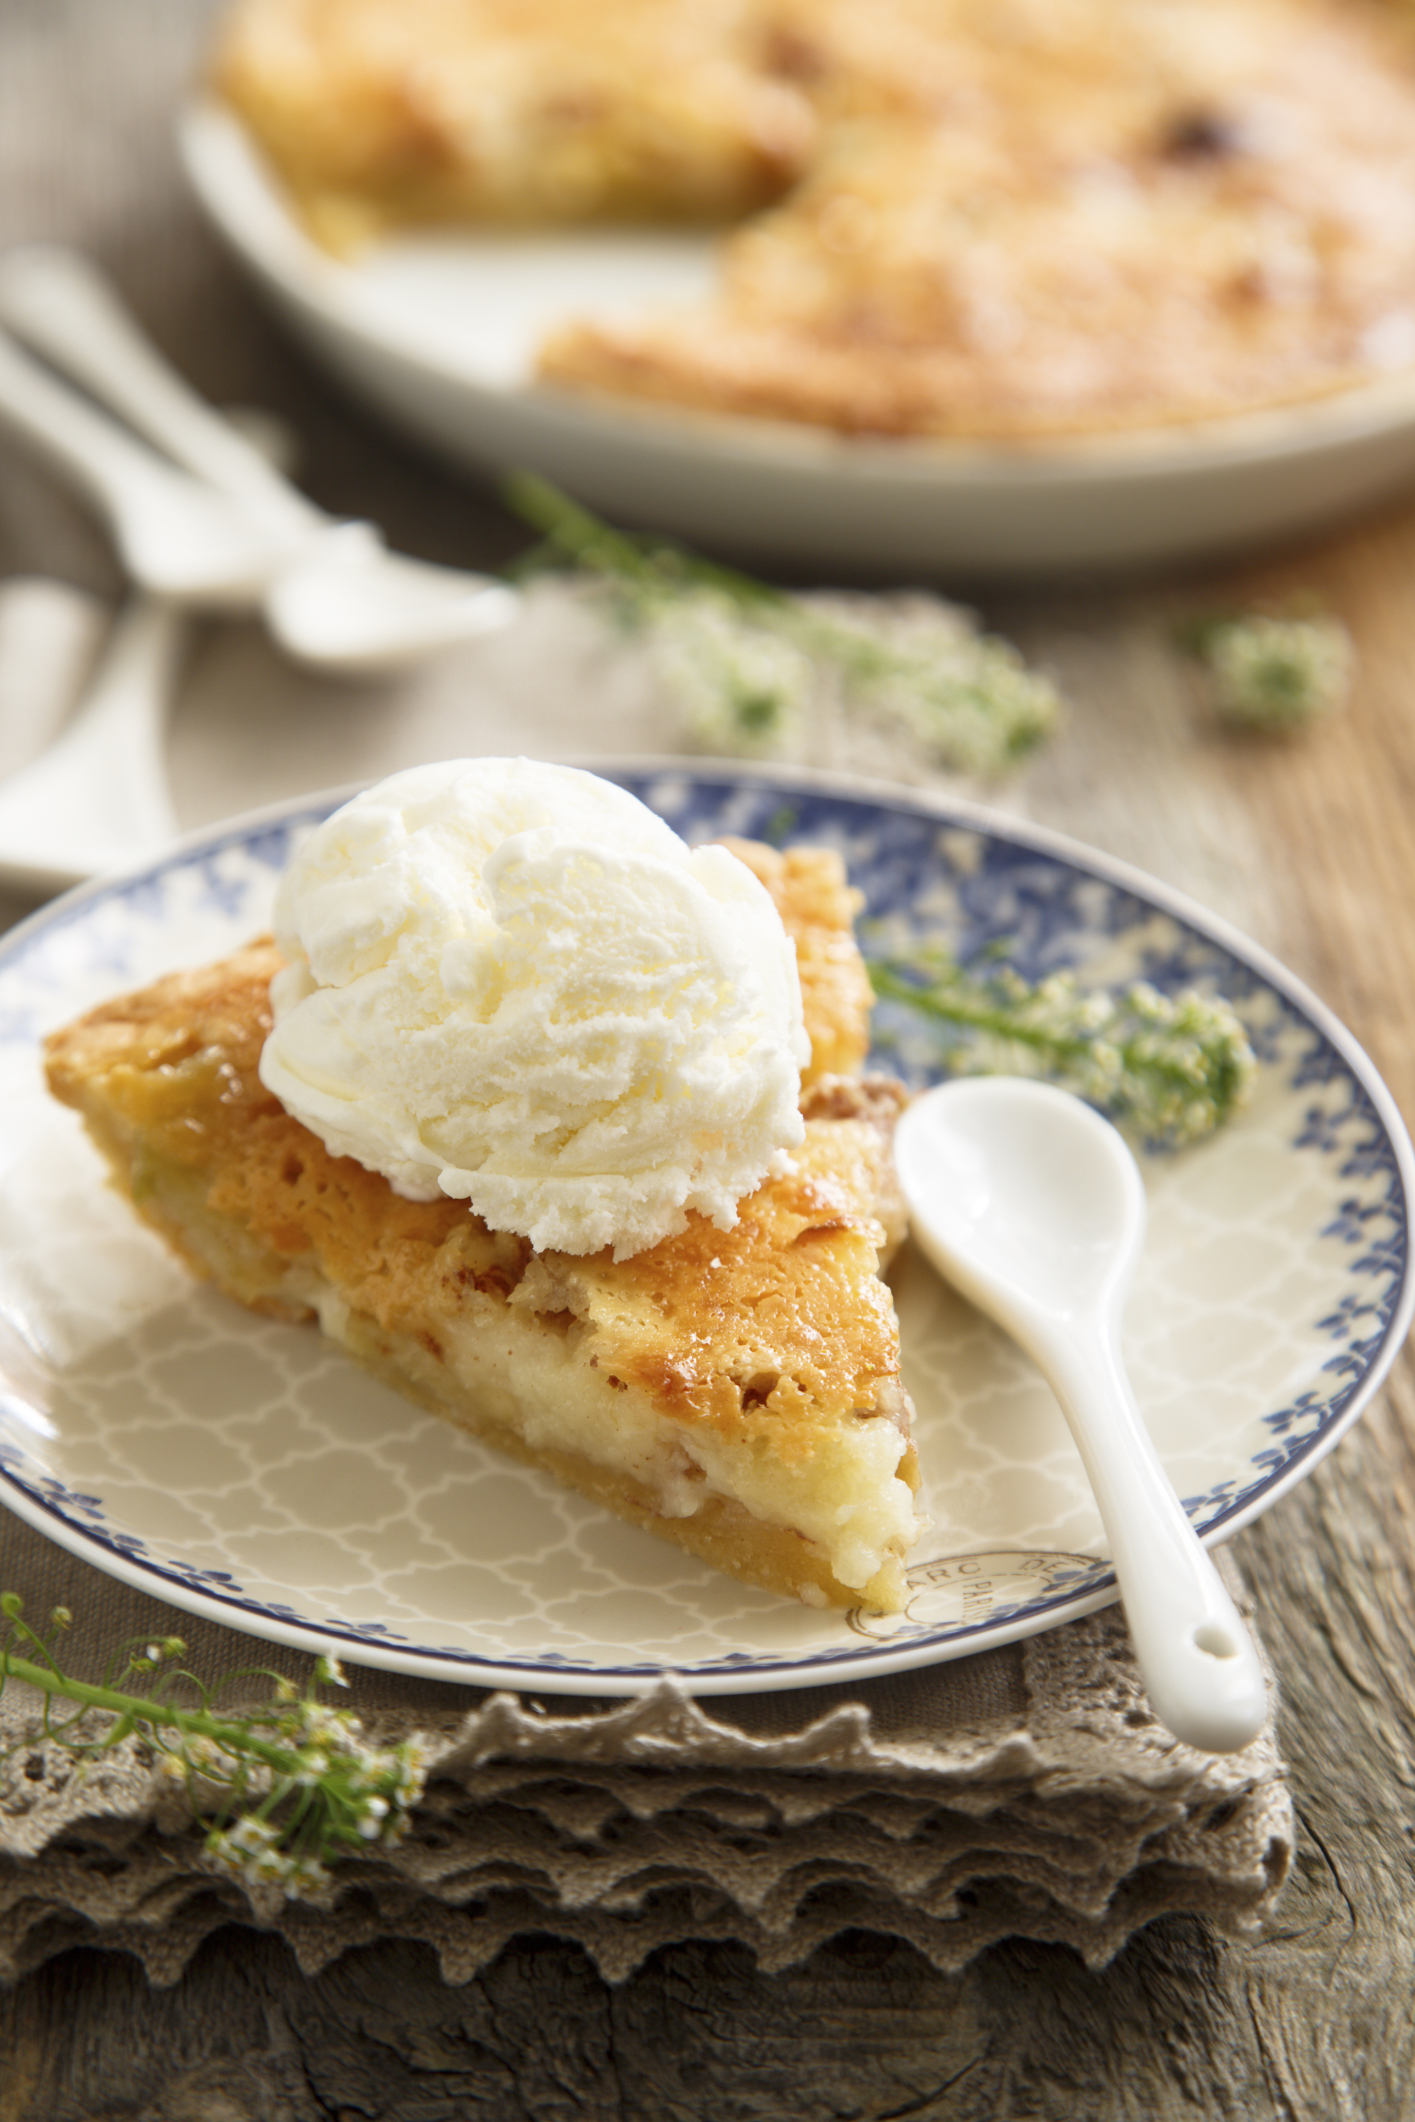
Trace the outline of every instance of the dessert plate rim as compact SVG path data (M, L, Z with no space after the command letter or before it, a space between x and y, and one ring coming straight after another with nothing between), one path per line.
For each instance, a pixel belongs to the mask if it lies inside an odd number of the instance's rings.
M1057 1573L1047 1596L977 1625L920 1631L891 1641L842 1622L840 1640L826 1651L736 1651L701 1662L634 1661L609 1655L577 1661L564 1655L502 1658L407 1644L376 1622L348 1627L246 1599L236 1584L227 1589L139 1551L144 1543L116 1538L60 1484L35 1482L13 1444L0 1445L0 1501L44 1535L109 1575L193 1614L301 1649L339 1654L353 1662L471 1685L534 1689L537 1693L632 1695L676 1672L695 1694L746 1693L858 1680L938 1662L1017 1640L1095 1610L1117 1597L1104 1563L1058 1550L1042 1556L1011 1551L1012 1562L1049 1563ZM1405 1338L1415 1306L1407 1211L1415 1181L1415 1152L1391 1094L1357 1040L1314 993L1259 945L1167 884L1051 828L1011 819L974 801L820 772L680 757L570 761L634 786L737 793L757 802L812 798L918 820L1033 854L1127 895L1235 960L1330 1048L1377 1123L1394 1199L1388 1298L1378 1344L1364 1346L1359 1365L1328 1421L1229 1503L1217 1492L1200 1537L1217 1546L1288 1494L1346 1434L1380 1386ZM5 1017L12 969L37 941L79 923L110 902L147 903L163 876L218 862L223 850L242 849L322 814L354 791L344 788L279 801L189 834L157 860L85 883L31 915L0 939L0 1021ZM1010 1551L975 1547L932 1564L1007 1563ZM24 1391L0 1366L0 1396L13 1407Z

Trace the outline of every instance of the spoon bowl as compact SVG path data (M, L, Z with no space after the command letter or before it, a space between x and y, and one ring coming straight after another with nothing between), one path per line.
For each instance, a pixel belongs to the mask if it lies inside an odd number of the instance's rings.
M1082 1316L1094 1305L1124 1299L1143 1245L1147 1203L1139 1170L1116 1131L1080 1100L1028 1079L987 1077L961 1081L914 1103L903 1126L909 1157L927 1207L919 1212L915 1233L926 1253L947 1232L950 1263L943 1272L984 1308L993 1311L997 1293L1005 1291L1013 1309L1061 1320Z
M333 525L272 581L264 597L264 615L274 638L291 658L314 669L351 676L379 673L505 627L518 615L521 599L510 586L387 551L373 525L354 522Z
M1267 1717L1266 1687L1257 1654L1236 1608L1180 1504L1137 1409L1120 1352L1123 1311L1143 1246L1146 1212L1143 1180L1130 1150L1114 1127L1078 1099L1049 1085L1018 1077L978 1077L945 1084L923 1094L904 1112L894 1151L917 1245L934 1266L1026 1349L1053 1387L1080 1452L1101 1516L1137 1656L1153 1708L1174 1736L1207 1752L1231 1752L1252 1743Z

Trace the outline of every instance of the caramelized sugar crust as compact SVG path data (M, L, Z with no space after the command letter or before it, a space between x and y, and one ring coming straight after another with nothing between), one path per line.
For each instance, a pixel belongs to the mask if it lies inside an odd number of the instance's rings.
M825 147L791 197L731 235L713 308L571 325L543 347L542 374L569 387L875 434L1041 436L1173 423L1310 398L1415 362L1415 72L1408 34L1357 0L1191 0L1165 8L1105 0L1010 0L1006 9L968 0L810 0L797 35L817 56Z
M46 1069L54 1095L79 1111L141 1213L195 1269L244 1303L282 1317L312 1317L337 1292L339 1339L402 1389L709 1559L772 1587L854 1604L862 1587L841 1585L820 1551L780 1525L754 1525L728 1494L661 1512L651 1482L593 1465L567 1439L546 1435L530 1450L508 1416L495 1380L468 1399L456 1384L470 1341L519 1324L555 1346L559 1393L655 1410L675 1432L812 1481L860 1424L893 1427L897 1478L917 1490L892 1303L878 1267L903 1234L903 1214L888 1147L903 1092L885 1079L858 1080L820 1067L863 1052L868 984L848 933L854 902L836 857L735 845L787 913L809 976L807 1014L815 1053L803 1099L808 1136L789 1175L768 1181L743 1203L729 1233L693 1216L686 1231L627 1260L534 1252L525 1239L490 1230L459 1201L408 1202L350 1158L336 1158L260 1084L258 1058L271 1022L267 988L281 958L269 938L201 971L179 973L98 1008L48 1041ZM872 1596L897 1604L899 1556ZM679 1454L677 1479L701 1480L696 1463Z
M308 221L330 242L378 223L448 215L506 221L707 212L727 223L717 293L694 308L568 325L541 349L545 380L575 390L883 435L1050 436L1170 424L1310 399L1415 363L1415 54L1409 10L1351 0L606 0L589 12L572 0L238 0L221 50L218 83L281 169Z
M261 1085L256 1067L269 1024L268 982L283 960L265 939L206 969L171 976L136 995L112 1001L54 1036L48 1047L49 1083L132 1168L134 1200L201 1273L212 1272L188 1226L175 1223L144 1186L151 1165L171 1166L200 1178L208 1211L234 1222L285 1263L310 1255L352 1305L390 1333L436 1334L435 1319L471 1290L548 1315L568 1313L594 1332L590 1366L640 1388L676 1417L741 1432L775 1430L777 1416L788 1416L800 1449L810 1422L874 1408L880 1383L898 1375L897 1338L890 1299L876 1272L890 1235L873 1210L889 1194L887 1141L867 1119L811 1118L794 1175L767 1182L742 1204L738 1226L727 1233L694 1216L686 1231L626 1260L533 1253L527 1240L490 1230L459 1201L409 1202L352 1159L334 1156ZM259 1289L246 1297L263 1309L288 1308Z

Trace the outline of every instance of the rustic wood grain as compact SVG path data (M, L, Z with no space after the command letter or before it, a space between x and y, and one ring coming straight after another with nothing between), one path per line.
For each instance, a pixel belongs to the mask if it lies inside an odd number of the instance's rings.
M1061 1949L1005 1944L955 1978L937 1975L907 1946L862 1935L837 1941L797 1971L765 1978L739 1948L688 1944L661 1954L614 1991L571 1946L520 1939L478 1980L453 1991L420 1946L363 1948L307 1980L283 1944L239 1928L216 1934L173 1990L155 1991L123 1956L71 1950L0 1998L0 2122L352 2122L356 2118L708 2122L827 2118L1169 2122L1188 2116L1260 2122L1392 2122L1415 2113L1415 1373L1403 1358L1382 1401L1316 1474L1240 1539L1239 1550L1284 1692L1282 1733L1301 1821L1299 1864L1276 1923L1261 1941L1235 1946L1179 1918L1155 1924L1098 1974ZM1073 702L1068 730L1001 802L1140 864L1240 924L1306 978L1369 1047L1408 1116L1415 1100L1415 505L1263 565L1160 586L985 597L986 614L1057 670ZM166 117L200 50L211 0L8 0L0 15L0 241L52 235L83 242L109 263L158 333L209 392L276 403L311 437L310 486L332 508L377 508L400 544L452 561L494 563L519 536L489 503L405 453L329 392L267 325L200 228L177 177ZM1170 630L1186 614L1307 592L1346 617L1361 653L1358 692L1346 714L1288 744L1236 739L1215 728ZM42 569L111 590L112 566L93 528L17 455L0 448L0 572Z

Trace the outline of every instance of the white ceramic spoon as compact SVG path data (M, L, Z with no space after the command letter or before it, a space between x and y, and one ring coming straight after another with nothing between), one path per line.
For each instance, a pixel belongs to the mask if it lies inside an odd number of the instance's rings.
M273 635L290 656L315 668L354 675L395 667L508 624L521 608L516 592L490 578L390 553L374 525L337 522L283 478L230 422L201 400L142 333L103 276L79 254L36 245L0 257L0 320L170 456L169 466L0 338L0 412L81 481L107 514L131 573L162 595L213 600L260 607Z
M277 544L268 530L222 494L172 466L66 386L0 331L0 422L31 444L95 506L106 521L127 574L158 597L237 612L257 605L291 540Z
M174 838L179 828L169 795L165 761L166 725L176 677L188 636L188 621L178 606L139 594L120 613L74 714L48 747L0 784L0 878L27 890L53 893L102 871L146 860Z
M1135 1404L1120 1351L1120 1321L1145 1234L1145 1193L1136 1162L1118 1131L1077 1098L1048 1085L1015 1076L957 1080L923 1094L904 1112L896 1138L896 1160L917 1244L945 1277L1014 1336L1046 1375L1067 1417L1100 1512L1138 1661L1157 1717L1183 1742L1212 1753L1237 1751L1257 1737L1267 1713L1265 1681L1254 1646L1230 1597L1175 1495Z
M183 603L136 591L113 622L101 653L95 652L100 625L95 601L68 585L29 580L0 590L0 709L15 726L0 729L0 758L8 768L0 782L0 882L50 894L105 870L145 862L179 833L165 766L167 723L192 626ZM232 413L232 432L269 467L291 461L294 441L280 421L254 408Z
M0 785L40 755L69 721L111 628L112 612L99 597L74 585L35 576L12 576L0 582Z

